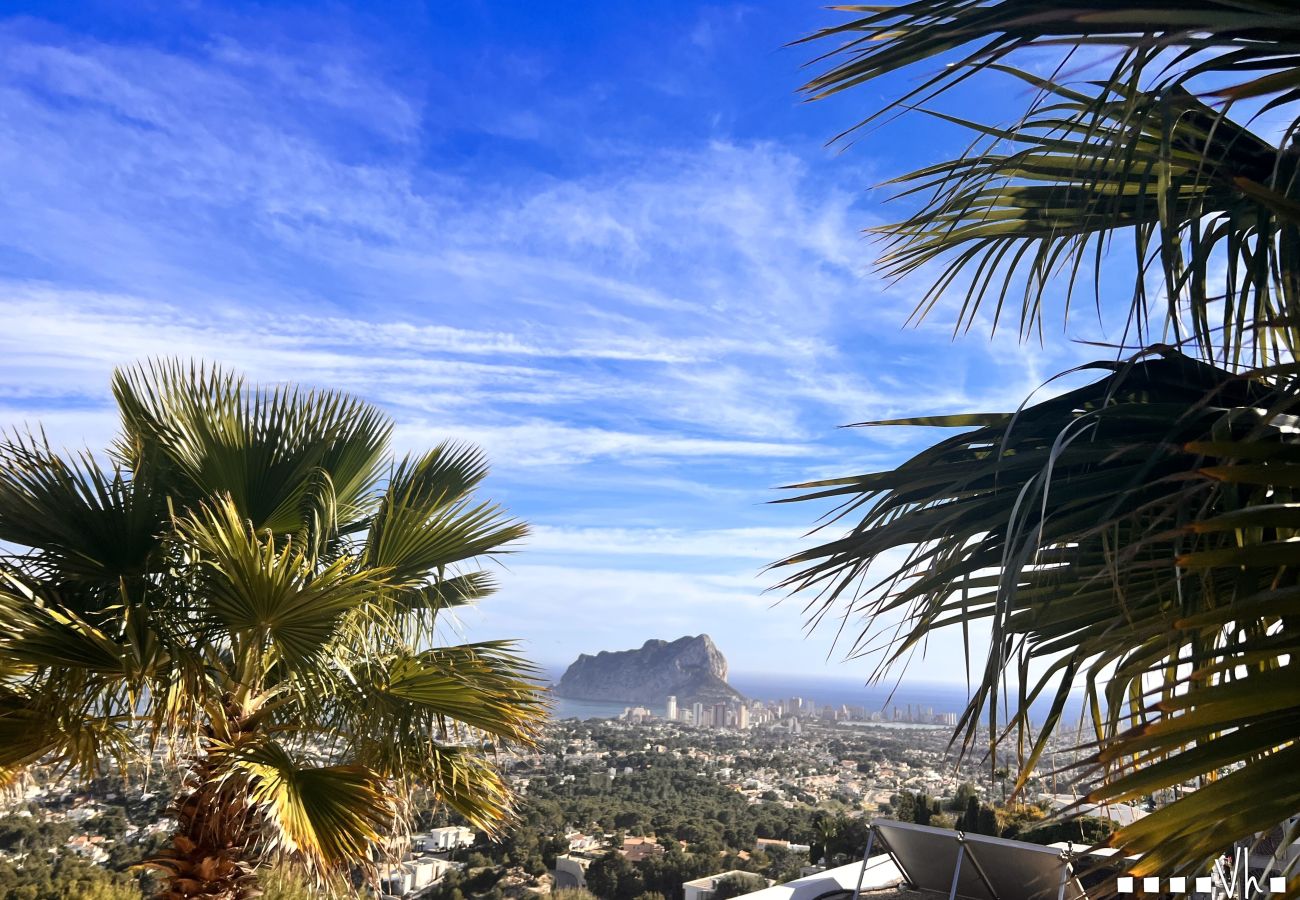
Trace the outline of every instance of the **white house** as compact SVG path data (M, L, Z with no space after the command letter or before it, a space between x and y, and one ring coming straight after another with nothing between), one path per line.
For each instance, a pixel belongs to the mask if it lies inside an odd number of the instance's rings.
M827 894L854 890L861 874L861 889L864 893L898 885L902 882L902 873L888 854L873 855L868 861L865 870L860 860L847 865L814 873L798 879L744 895L745 900L813 900ZM687 893L685 900L707 900L712 892L711 887L706 895ZM718 879L724 876L718 875L711 878ZM688 882L684 888L694 883Z
M452 868L453 864L445 860L432 857L422 857L408 860L403 864L406 869L411 872L414 888L418 890L428 886L441 879L448 869Z
M554 885L556 889L567 888L586 888L585 871L592 861L588 858L566 854L557 857L554 879Z
M412 874L400 864L387 866L380 878L380 890L383 895L389 897L403 897L414 889Z
M411 851L416 852L433 852L446 851L462 847L468 847L474 843L477 834L472 830L462 826L449 826L432 829L424 833L411 835Z

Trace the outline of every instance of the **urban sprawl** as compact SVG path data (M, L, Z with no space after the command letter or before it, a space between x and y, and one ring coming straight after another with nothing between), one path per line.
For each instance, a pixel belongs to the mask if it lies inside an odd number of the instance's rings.
M498 840L490 840L433 800L411 811L411 839L395 844L377 883L356 883L356 893L423 900L540 900L558 890L586 891L605 900L713 900L851 861L862 853L867 822L876 815L1029 839L1089 841L1115 823L1138 817L1161 798L1093 812L1094 817L1066 825L1050 821L1052 812L1078 800L1077 785L1050 777L1031 777L1021 798L1011 799L1013 760L960 755L950 743L955 713L903 703L885 713L797 698L771 702L678 703L670 697L663 715L632 706L615 718L553 721L537 748L502 752L497 761L520 797L520 821ZM0 821L0 897L59 896L22 890L32 880L112 878L134 890L149 889L129 867L157 850L173 827L168 804L180 780L176 761L157 756L152 776L136 781L104 778L85 784L65 773L37 768L10 789L7 809Z

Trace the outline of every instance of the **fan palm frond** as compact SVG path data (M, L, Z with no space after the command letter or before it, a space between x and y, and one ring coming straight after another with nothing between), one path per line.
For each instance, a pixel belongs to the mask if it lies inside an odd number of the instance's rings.
M1295 285L1268 277L1294 252L1297 221L1286 204L1269 203L1269 196L1285 197L1296 177L1295 161L1178 87L1156 95L1115 86L1105 101L1013 69L997 68L1040 89L1044 98L1017 126L1002 128L941 116L983 136L984 142L959 159L930 166L899 179L906 193L927 196L926 206L908 220L878 229L887 243L881 269L892 277L907 275L941 259L949 263L924 296L916 315L923 316L955 287L965 292L956 327L969 328L984 309L996 328L1002 319L1016 317L1023 336L1041 329L1042 302L1068 272L1063 301L1066 311L1081 270L1091 266L1094 293L1101 297L1102 243L1113 243L1120 232L1131 235L1137 276L1129 314L1141 340L1150 336L1148 272L1157 271L1175 339L1194 338L1207 358L1222 352L1230 363L1256 356L1274 360L1293 353L1298 333L1286 316L1296 301ZM1246 183L1259 187L1256 193L1243 192Z
M970 748L982 727L995 745L1007 734L1019 734L1023 784L1058 728L1071 691L1082 678L1094 711L1094 801L1132 798L1135 792L1232 771L1232 785L1268 777L1278 798L1300 790L1300 778L1272 760L1289 756L1300 703L1290 662L1300 650L1300 637L1282 624L1300 612L1294 564L1300 559L1300 452L1294 395L1167 350L1131 360L1085 367L1110 373L1100 381L1002 416L978 416L979 427L942 440L891 471L796 486L808 492L797 499L834 498L857 520L848 533L781 562L797 569L782 585L812 595L810 615L863 621L849 654L874 657L879 678L940 630L986 624L990 642L959 729ZM1277 804L1258 805L1202 828L1223 788L1184 799L1151 823L1123 829L1113 839L1127 851L1145 853L1138 871L1192 873L1226 843L1274 826ZM1047 703L1047 718L1035 734L1030 717L1037 702ZM973 421L908 419L910 425L948 427ZM1005 700L1012 718L998 719Z
M526 526L510 518L500 507L490 503L475 503L466 493L474 479L478 460L475 455L463 460L449 459L440 449L417 463L396 467L367 531L364 558L367 565L388 572L393 583L421 589L439 570L491 553L498 553L527 534Z
M1104 375L1096 382L1005 414L964 414L873 423L961 429L889 471L804 484L801 498L834 501L848 532L787 560L786 587L806 595L812 622L837 616L850 635L850 654L874 657L877 675L908 660L936 630L960 629L975 671L972 698L956 732L969 749L982 731L992 750L1014 737L1021 762L1020 789L1059 727L1073 685L1083 685L1094 732L1080 747L1093 801L1121 800L1194 780L1200 788L1112 835L1113 845L1142 856L1138 872L1198 874L1232 841L1272 829L1300 805L1294 745L1300 705L1296 689L1300 480L1300 371L1294 362L1300 325L1300 116L1300 14L1287 0L1160 0L1135 6L1103 0L907 0L884 6L846 7L849 19L808 39L836 42L804 91L823 98L917 65L933 67L917 86L865 118L930 106L971 76L1016 78L1033 98L1020 121L1002 126L925 109L974 137L968 151L895 180L916 211L882 230L887 275L934 277L915 315L926 316L955 292L957 329L1017 319L1020 334L1042 339L1045 304L1061 300L1067 316L1079 276L1090 268L1099 319L1126 307L1126 331L1148 347L1130 358L1083 367ZM1117 276L1110 249L1130 247L1132 287L1120 304L1103 297ZM1279 146L1229 118L1242 111L1281 119ZM969 632L976 622L991 632L987 653L976 653ZM1056 48L1060 63L1044 71L1042 51ZM1032 69L1016 63L1025 50L1039 50ZM1047 709L1037 732L1030 725L1037 703ZM1152 343L1171 334L1181 350Z
M1020 122L997 126L934 112L975 135L967 153L896 179L906 197L924 198L921 210L901 222L877 229L887 243L881 270L894 277L912 273L941 258L946 263L915 310L922 317L951 289L964 292L955 327L969 328L983 309L996 327L1016 302L1021 335L1041 335L1043 303L1062 294L1066 312L1081 272L1091 268L1100 312L1102 259L1120 236L1132 247L1134 278L1128 320L1142 344L1160 339L1162 323L1177 341L1194 340L1205 359L1251 364L1289 358L1296 350L1300 279L1293 264L1300 249L1300 160L1294 141L1300 120L1293 121L1280 148L1230 120L1221 98L1276 93L1272 104L1282 107L1300 98L1300 19L1286 2L1205 0L1121 9L1106 0L1064 5L1038 0L916 0L885 7L852 7L860 16L809 38L852 38L825 56L836 65L804 87L812 97L824 97L909 65L956 53L954 61L898 103L909 107L918 95L930 100L972 74L998 72L1024 82L1036 98ZM1082 41L1126 48L1109 77L1074 86L1015 67L1009 60L1019 51L1035 46L1078 46ZM1250 71L1252 77L1204 99L1197 78ZM1150 272L1158 273L1161 297L1150 297ZM1163 323L1149 317L1163 303Z
M886 109L933 96L988 66L1028 48L1112 47L1121 50L1110 81L1137 84L1144 74L1154 73L1166 84L1186 83L1199 76L1217 74L1228 81L1217 86L1218 95L1238 98L1271 97L1280 101L1294 100L1300 84L1300 15L1288 0L1148 0L1140 6L1118 4L1105 0L1075 0L1067 5L1049 0L909 0L888 5L838 6L851 18L795 43L834 39L837 48L817 61L834 60L834 66L809 81L803 91L817 99L859 86L873 79L921 63L949 59L949 63ZM1164 53L1185 61L1184 66L1170 66Z
M391 659L380 668L371 666L365 674L370 683L362 682L359 716L379 716L415 736L448 735L460 739L478 734L524 744L532 743L546 710L540 698L539 671L521 659L509 642L484 642L475 644L449 645ZM381 723L365 724L364 720L355 727L355 732L376 735ZM448 723L461 723L471 730L463 734L456 734ZM393 733L392 739L401 742L401 736Z
M70 459L53 451L41 435L12 434L0 443L0 540L28 550L32 562L104 600L106 595L115 603L121 581L139 578L156 562L167 513L162 496L120 468L102 469L88 452Z
M394 466L387 446L392 423L370 405L338 393L258 388L220 369L167 361L118 372L113 387L123 414L123 433L107 462L87 453L68 460L37 437L13 437L0 444L0 780L38 762L60 764L88 775L110 761L127 770L162 744L181 756L185 777L172 811L177 823L171 843L145 863L165 874L167 897L244 896L257 882L257 868L276 856L298 860L323 880L352 866L371 866L413 791L426 789L485 828L497 829L513 810L509 787L483 755L504 742L534 742L544 711L533 669L505 642L439 647L433 627L438 611L490 595L494 581L474 564L525 532L502 508L474 498L487 470L481 451L452 443Z
M122 412L124 435L118 450L139 470L159 467L172 491L188 507L227 494L238 510L258 528L281 533L297 533L310 526L314 515L327 510L331 518L352 521L363 511L365 499L379 478L392 426L375 407L331 390L303 392L290 386L265 389L248 387L241 377L221 369L171 360L117 371L112 389Z
M265 813L270 828L272 849L302 856L323 873L336 870L340 865L375 860L383 835L392 833L397 812L391 793L380 776L362 766L311 766L294 759L284 747L269 741L242 750L231 763L231 771L251 778L253 800Z
M196 575L202 603L193 611L216 626L206 637L221 635L229 639L236 659L252 652L260 658L270 649L274 654L271 660L298 669L321 664L321 655L337 636L338 627L345 614L370 601L383 584L377 572L353 569L348 558L339 558L324 566L314 565L310 556L291 540L277 543L273 532L256 533L229 498L197 512L179 525L180 540L197 555Z

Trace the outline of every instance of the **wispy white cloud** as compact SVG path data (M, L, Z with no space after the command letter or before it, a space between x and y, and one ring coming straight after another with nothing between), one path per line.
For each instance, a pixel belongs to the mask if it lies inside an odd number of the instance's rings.
M763 506L775 484L885 466L917 443L915 434L835 430L843 422L974 408L1008 408L1054 368L1054 357L1003 339L954 345L940 327L899 330L914 296L886 291L869 273L858 229L881 220L852 176L831 178L816 148L803 141L728 137L649 145L566 133L561 98L550 98L544 114L524 105L500 109L474 133L583 154L551 169L533 159L513 167L438 157L447 115L416 75L401 82L355 46L263 41L255 30L220 29L181 49L104 40L16 20L0 27L0 260L0 421L42 421L56 442L103 444L117 425L106 388L112 366L159 354L220 360L264 381L292 380L353 391L393 413L401 448L420 448L451 436L484 444L500 474L489 486L536 526L528 555L512 558L502 597L474 615L492 633L525 633L553 648L619 646L631 632L749 634L756 664L771 645L758 619L777 614L797 627L797 606L770 613L761 566L794 550L819 510ZM699 64L750 14L740 6L710 9L675 33ZM522 80L541 82L558 66L540 52L508 61ZM649 79L671 94L675 73L661 70Z
M535 553L581 554L599 557L612 556L636 557L649 556L701 557L716 560L757 560L767 564L790 554L804 542L803 534L796 529L768 527L690 530L663 528L621 528L599 527L573 528L543 526L533 529L525 543L529 551Z
M525 634L535 654L549 661L569 661L575 654L638 645L649 637L675 638L684 634L709 633L718 640L733 664L742 659L756 660L761 648L742 646L743 621L769 614L775 598L763 595L757 579L740 575L699 575L654 568L585 568L512 563L503 577L500 595L461 615L466 624L487 632ZM797 610L789 609L787 618L797 617Z
M448 435L482 445L497 459L508 465L529 467L572 466L598 461L624 461L649 458L701 457L722 458L749 457L762 459L807 456L814 452L811 445L705 438L560 425L542 420L500 426L447 423L406 423L399 433L399 439L418 445L426 445Z
M611 399L612 378L587 379L514 363L515 356L602 359L603 349L597 341L587 350L557 347L551 352L506 333L486 334L441 327L418 330L419 340L400 340L412 330L403 326L332 320L320 324L303 317L254 319L228 314L203 317L126 298L10 285L0 287L0 296L7 296L7 331L0 337L1 369L18 385L25 376L28 386L8 395L10 405L21 399L39 413L58 412L59 400L106 403L103 388L112 365L158 353L223 360L261 378L275 380L290 372L299 380L341 387L385 403L399 413L399 439L412 445L437 441L448 434L484 444L506 465L577 465L599 458L702 456L783 457L808 455L812 446L793 442L740 440L711 434L691 436L662 427L637 431L537 419L536 409L570 402L593 403ZM510 422L478 421L474 404L516 408ZM660 364L676 362L647 352L636 354L615 336L615 358ZM630 392L652 401L655 390L633 385ZM433 422L426 417L434 410L448 415ZM380 334L390 330L399 338L386 342ZM367 335L357 342L350 339L353 332Z

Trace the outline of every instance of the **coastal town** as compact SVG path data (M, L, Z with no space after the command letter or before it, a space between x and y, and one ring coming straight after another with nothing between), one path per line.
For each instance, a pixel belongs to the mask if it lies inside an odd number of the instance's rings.
M1021 837L1077 798L1072 783L1040 777L1030 779L1022 797L1010 803L1009 761L960 754L951 744L951 713L904 705L886 713L818 705L803 697L778 701L717 704L700 713L668 702L665 717L645 707L627 707L619 718L551 721L536 749L503 751L498 763L521 798L521 822L496 841L466 826L451 810L433 804L413 812L410 840L394 844L372 893L399 898L541 897L561 889L584 889L608 900L633 900L632 887L650 883L669 900L702 900L710 882L737 872L775 882L848 861L860 853L866 821L879 815L954 827L963 823ZM20 887L24 873L40 868L83 873L89 868L120 873L161 846L174 825L168 805L175 788L176 764L159 757L154 776L129 783L111 777L83 783L65 773L37 768L9 788L0 827L0 891L8 883ZM1145 814L1140 806L1117 806L1071 824L1076 842L1090 841L1103 829Z
M1065 778L1073 738L1060 729L1049 747L1051 764L1014 791L1018 760L981 754L988 740L977 728L965 744L957 739L958 714L902 694L884 705L823 701L791 691L778 698L747 698L728 682L728 662L708 634L648 641L637 649L580 655L551 688L551 714L536 744L497 747L494 764L517 798L518 814L508 828L490 835L430 794L413 803L369 873L356 869L343 892L406 900L536 900L566 891L578 892L570 900L719 900L850 863L863 853L869 821L878 817L1038 842L1088 845L1145 814L1164 798L1103 809L1078 805L1086 784ZM174 798L180 795L184 753L156 748L143 778L79 780L68 771L34 766L10 786L0 828L0 886L16 897L41 872L50 882L109 880L126 898L153 890L152 874L136 865L166 849L176 826ZM604 703L606 713L566 714L570 703ZM1082 815L1065 824L1053 814L1068 808ZM325 759L325 746L310 751Z

